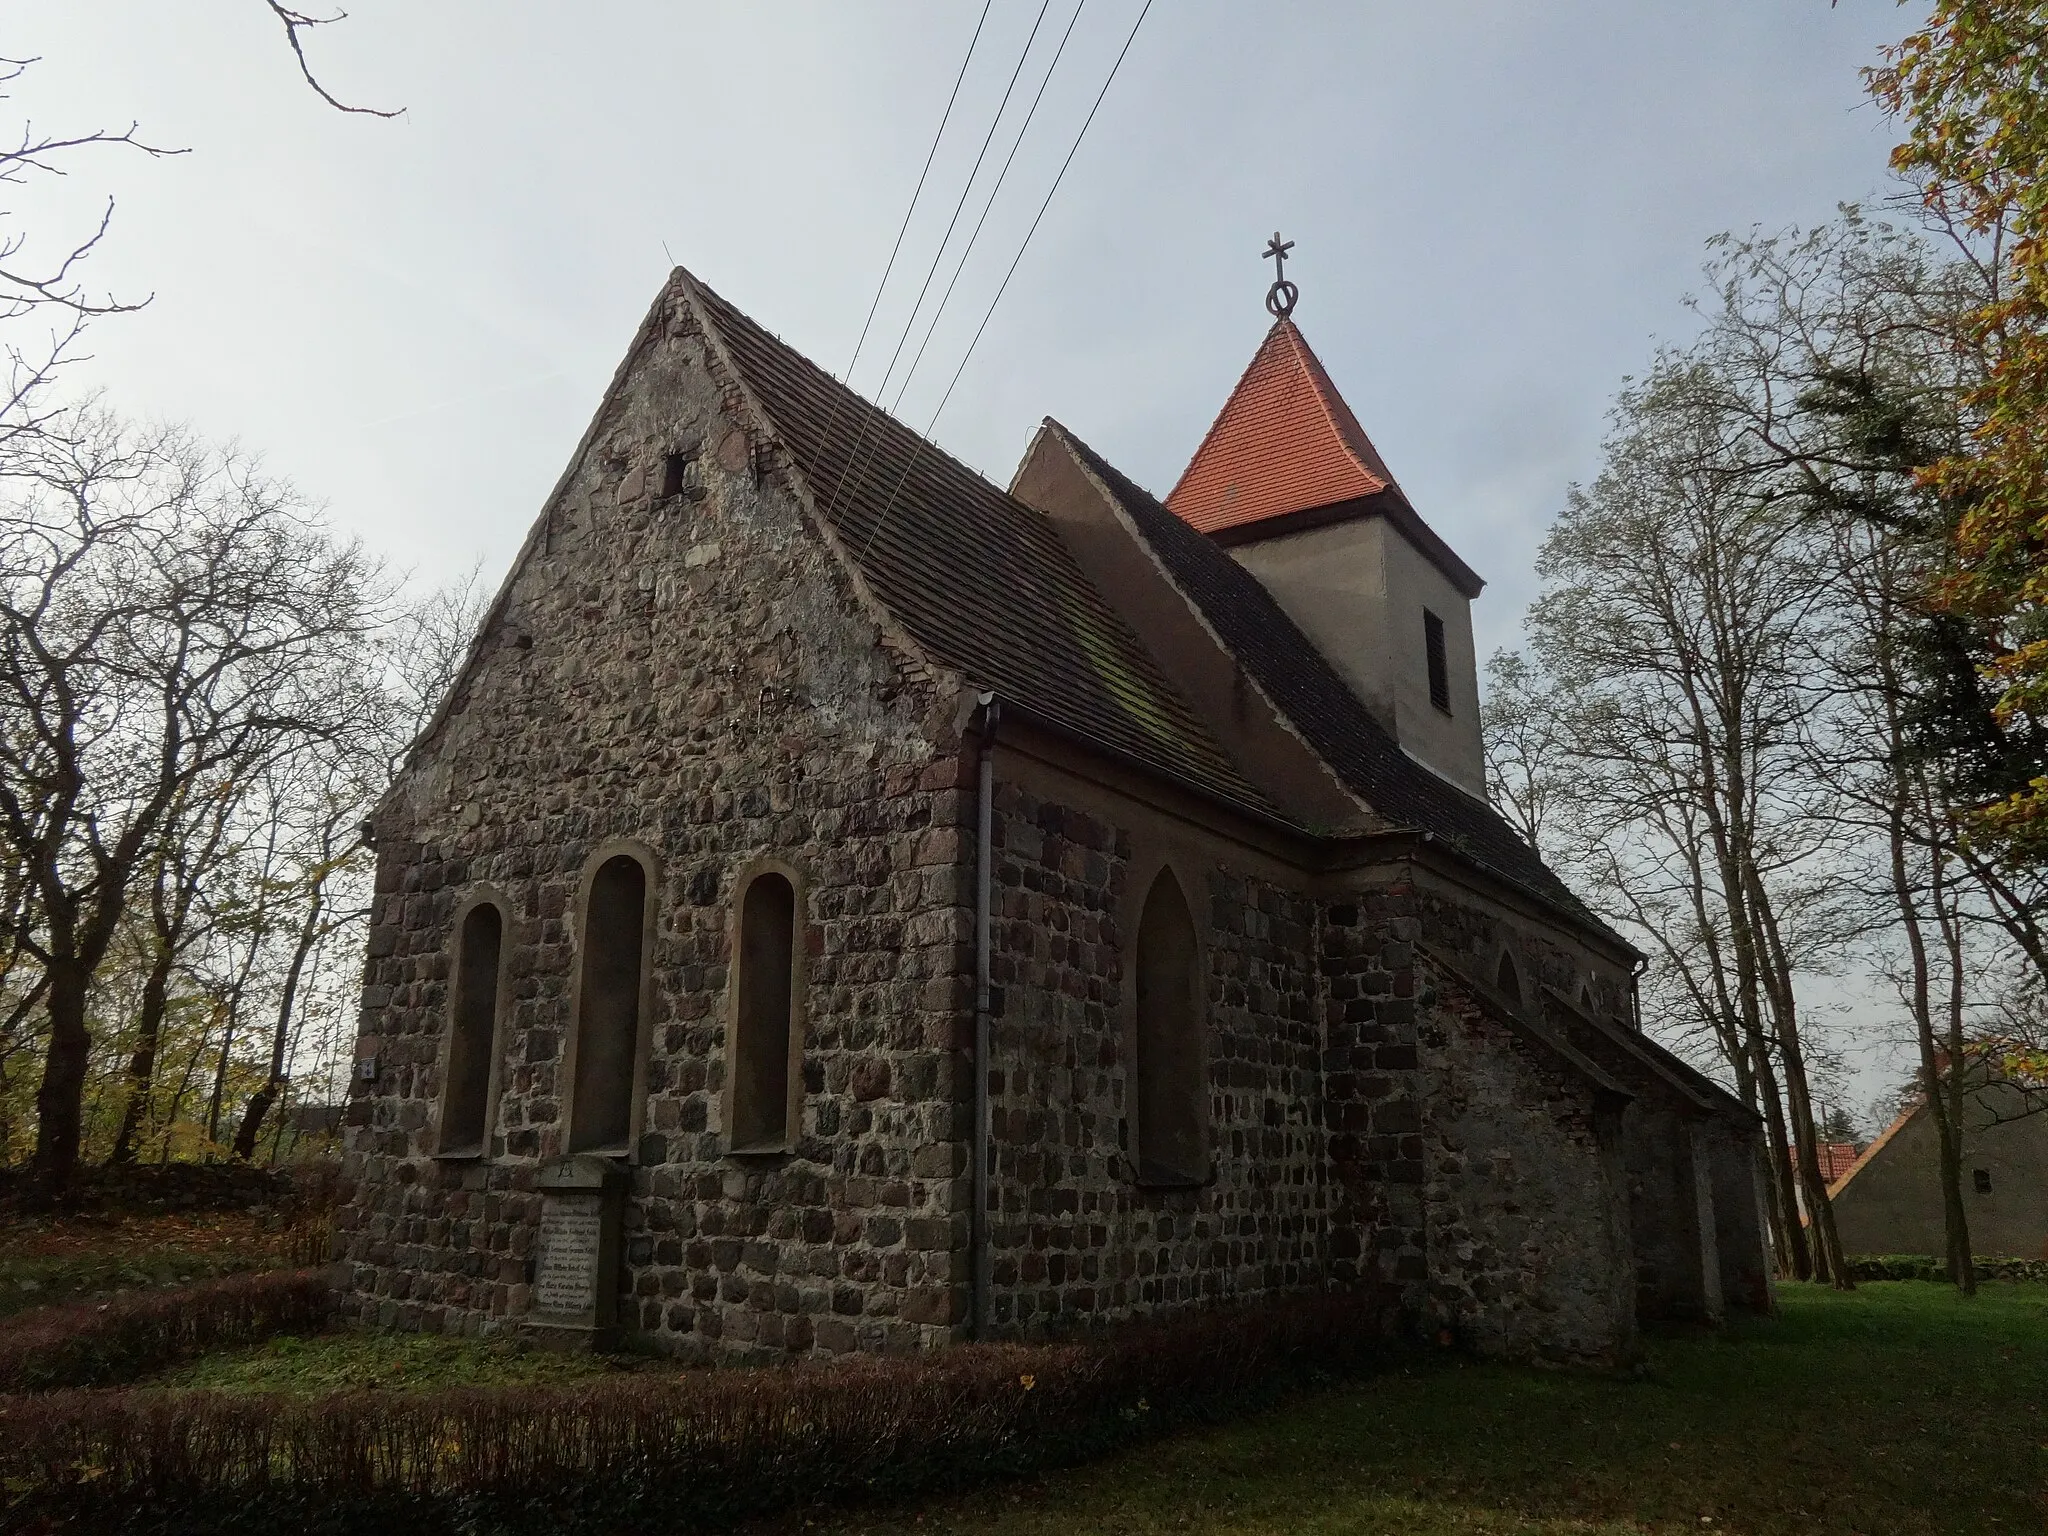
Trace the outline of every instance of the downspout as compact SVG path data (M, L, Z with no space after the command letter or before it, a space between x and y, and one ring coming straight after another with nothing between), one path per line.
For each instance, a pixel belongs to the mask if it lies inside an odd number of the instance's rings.
M1640 978L1646 973L1649 962L1648 957L1639 955L1630 967L1630 1010L1635 1031L1639 1036L1645 1032L1641 1008L1640 991Z
M971 1157L972 1205L970 1216L970 1324L973 1339L988 1337L992 1267L990 1236L990 1173L992 1109L989 1092L991 1053L991 987L993 746L1001 709L993 693L979 695L976 914L975 943L975 1028L973 1052L974 1096L974 1138Z

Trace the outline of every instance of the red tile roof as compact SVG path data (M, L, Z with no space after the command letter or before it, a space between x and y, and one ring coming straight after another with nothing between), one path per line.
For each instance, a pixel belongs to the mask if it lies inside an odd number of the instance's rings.
M1851 1173L1859 1161L1859 1152L1854 1143L1821 1141L1816 1143L1816 1158L1824 1186L1832 1188ZM1797 1162L1796 1151L1788 1148L1788 1156L1796 1170Z
M1286 318L1273 326L1165 504L1197 529L1207 533L1376 494L1391 486L1393 478L1297 327Z
M1294 515L1334 507L1347 508L1341 515L1384 515L1469 597L1476 597L1484 583L1415 512L1297 326L1284 317L1274 324L1164 504L1193 528L1232 544L1270 532L1288 531L1299 525Z

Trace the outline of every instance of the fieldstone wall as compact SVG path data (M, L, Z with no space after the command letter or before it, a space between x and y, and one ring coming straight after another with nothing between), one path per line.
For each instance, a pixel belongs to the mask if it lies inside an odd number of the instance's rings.
M1628 976L1608 963L1591 963L1559 940L1548 926L1505 910L1472 893L1454 893L1433 882L1412 887L1420 940L1482 982L1493 983L1503 951L1512 955L1528 1002L1533 1004L1545 984L1577 1000L1583 991L1595 1015L1634 1024Z
M379 862L358 1055L369 1071L350 1105L349 1166L360 1193L339 1220L352 1314L370 1323L446 1331L489 1330L525 1314L537 1217L534 1168L560 1151L579 886L588 859L607 840L632 839L653 855L652 1037L644 1115L627 1204L622 1316L650 1344L687 1357L755 1359L925 1345L953 1337L962 1312L963 1134L959 1113L972 895L957 744L932 726L951 706L901 674L792 496L761 464L738 405L683 320L666 320L642 337L620 388L518 567L508 597L447 717L378 817ZM788 1156L730 1158L723 1131L727 977L736 872L769 854L801 872L809 975L801 1139ZM454 908L482 881L505 896L510 996L498 1044L500 1111L486 1158L450 1162L434 1156Z
M1144 893L1131 883L1159 866L1142 858L1130 830L1005 780L996 793L992 977L1000 1001L992 1041L992 1325L1016 1333L1087 1326L1203 1301L1240 1300L1321 1283L1322 1142L1313 904L1297 893L1192 858L1174 862L1205 948L1212 1182L1199 1190L1138 1187L1129 1155L1128 948Z
M1624 1133L1638 1317L1643 1320L1718 1321L1722 1303L1711 1221L1702 1237L1700 1180L1705 1183L1711 1218L1711 1181L1706 1169L1695 1169L1693 1119L1677 1112L1652 1091L1641 1091L1624 1115Z
M1324 982L1323 1088L1328 1129L1330 1278L1334 1284L1371 1288L1389 1313L1420 1309L1429 1264L1422 1194L1426 1172L1423 1127L1424 1082L1419 1071L1416 940L1420 928L1413 885L1404 880L1325 905L1320 948Z
M1635 1338L1634 1276L1619 1112L1600 1108L1591 1083L1459 994L1454 980L1426 970L1418 1034L1428 1091L1423 1105L1428 1272L1425 1320L1482 1353L1576 1364L1613 1365L1631 1356Z

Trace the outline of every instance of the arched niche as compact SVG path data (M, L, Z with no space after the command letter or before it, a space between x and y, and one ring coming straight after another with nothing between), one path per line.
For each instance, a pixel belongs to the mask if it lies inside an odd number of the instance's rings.
M566 1149L570 1153L627 1155L639 1131L651 999L649 969L653 924L654 861L640 845L612 844L600 850L587 867L579 909L578 944L570 1058L565 1065L570 1086Z
M477 1157L486 1155L496 1106L501 1016L506 995L505 974L509 954L507 909L503 897L493 889L479 888L458 911L453 925L448 1014L442 1060L442 1087L436 1152L444 1158Z
M1170 868L1162 868L1152 881L1139 918L1132 967L1135 995L1131 1103L1135 1132L1135 1160L1141 1184L1169 1186L1200 1184L1209 1174L1205 1009L1206 993L1201 974L1201 944L1192 913L1178 878Z
M803 893L800 875L787 865L766 861L742 873L735 898L725 1100L729 1150L735 1153L775 1153L789 1150L799 1133L801 1100L802 1007L804 992Z

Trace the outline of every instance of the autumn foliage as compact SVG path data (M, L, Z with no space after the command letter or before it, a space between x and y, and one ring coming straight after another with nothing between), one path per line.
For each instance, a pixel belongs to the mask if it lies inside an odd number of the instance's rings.
M1893 167L1916 184L1930 213L1978 243L1997 281L1992 298L1969 317L1969 341L1984 352L1989 372L1970 402L1979 417L1969 449L1927 466L1923 477L1954 509L1953 566L1940 595L1943 606L1981 626L1997 656L1989 672L2000 687L1999 718L2048 718L2048 17L2034 0L1938 0L1926 25L1889 52L1887 67L1869 74L1871 93L1906 126L1908 137L1892 154ZM1979 813L1979 833L2027 862L2048 861L2048 776Z

